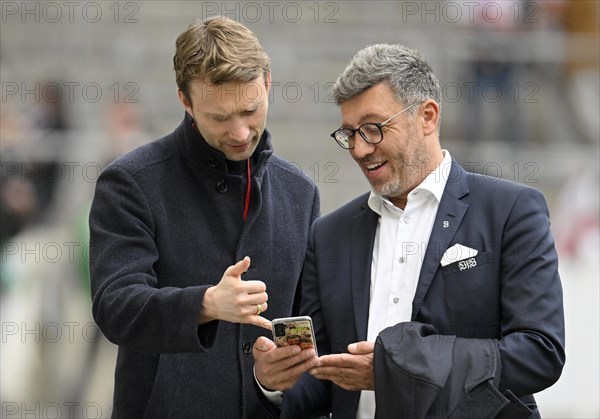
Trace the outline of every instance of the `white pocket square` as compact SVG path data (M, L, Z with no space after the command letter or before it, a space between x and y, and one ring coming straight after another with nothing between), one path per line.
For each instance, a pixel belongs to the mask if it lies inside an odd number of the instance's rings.
M477 255L478 251L475 249L470 248L457 243L446 250L442 258L441 262L441 266L443 267L456 262L466 259L471 258Z

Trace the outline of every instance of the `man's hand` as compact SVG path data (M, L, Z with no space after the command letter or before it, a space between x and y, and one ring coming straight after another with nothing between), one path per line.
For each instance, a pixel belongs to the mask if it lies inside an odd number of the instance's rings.
M270 321L260 316L260 313L266 311L268 298L265 283L257 280L243 281L241 276L250 267L250 258L246 257L232 266L228 267L220 281L217 285L207 289L202 302L199 319L199 324L207 323L213 320L222 320L235 323L253 324L271 330L271 325Z
M309 372L317 378L331 381L337 385L349 391L368 390L374 390L373 360L374 346L373 342L362 341L348 345L349 354L342 354L326 355L319 357L318 365Z
M292 387L298 380L303 373L316 366L318 359L314 349L307 349L303 350L297 345L293 345L277 348L274 342L265 337L260 336L256 341L253 348L253 354L255 362L255 374L258 381L265 389L283 391Z

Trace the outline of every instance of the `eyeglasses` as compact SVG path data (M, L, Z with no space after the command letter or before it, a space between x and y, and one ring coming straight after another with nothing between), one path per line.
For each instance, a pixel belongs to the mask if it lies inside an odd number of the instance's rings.
M418 104L416 103L407 107L393 115L383 122L379 123L365 123L354 129L341 127L329 135L331 135L342 148L347 149L353 149L355 145L355 133L358 131L360 135L367 143L374 144L380 143L383 139L383 132L382 127L386 126L391 121L397 116Z

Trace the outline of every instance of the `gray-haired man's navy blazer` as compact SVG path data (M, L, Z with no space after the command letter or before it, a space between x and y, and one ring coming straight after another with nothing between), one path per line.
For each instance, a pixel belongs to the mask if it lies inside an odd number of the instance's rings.
M547 388L559 378L565 361L563 304L557 257L551 232L547 205L541 193L535 189L512 182L468 173L453 160L429 242L421 247L424 258L413 303L412 321L434 326L441 340L454 336L471 340L474 344L486 339L495 344L500 355L497 384L501 393L512 392L534 411L531 417L539 417L532 394ZM316 329L319 354L347 352L347 344L367 339L372 254L378 217L367 205L368 193L314 222L302 279L302 314L311 315ZM332 411L334 418L355 418L360 393L347 391L326 381L321 382L306 374L284 397L282 417L307 417ZM446 250L457 243L477 250L478 254L467 264L452 263L442 267L440 262ZM386 391L387 397L402 394L403 388L377 389L377 383L381 381L376 372L375 385L378 412L384 411L378 391ZM404 362L414 365L431 361L426 353L418 352L422 355ZM467 368L456 362L451 368ZM418 397L414 402L418 409Z

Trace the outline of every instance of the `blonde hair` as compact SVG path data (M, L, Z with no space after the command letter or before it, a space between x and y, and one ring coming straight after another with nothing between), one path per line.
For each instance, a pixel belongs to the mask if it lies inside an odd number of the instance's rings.
M249 82L256 79L262 74L266 80L270 70L270 61L254 33L242 24L223 16L216 16L192 24L176 39L176 50L173 60L177 86L189 101L189 81L200 80L208 83L219 84L235 81Z

